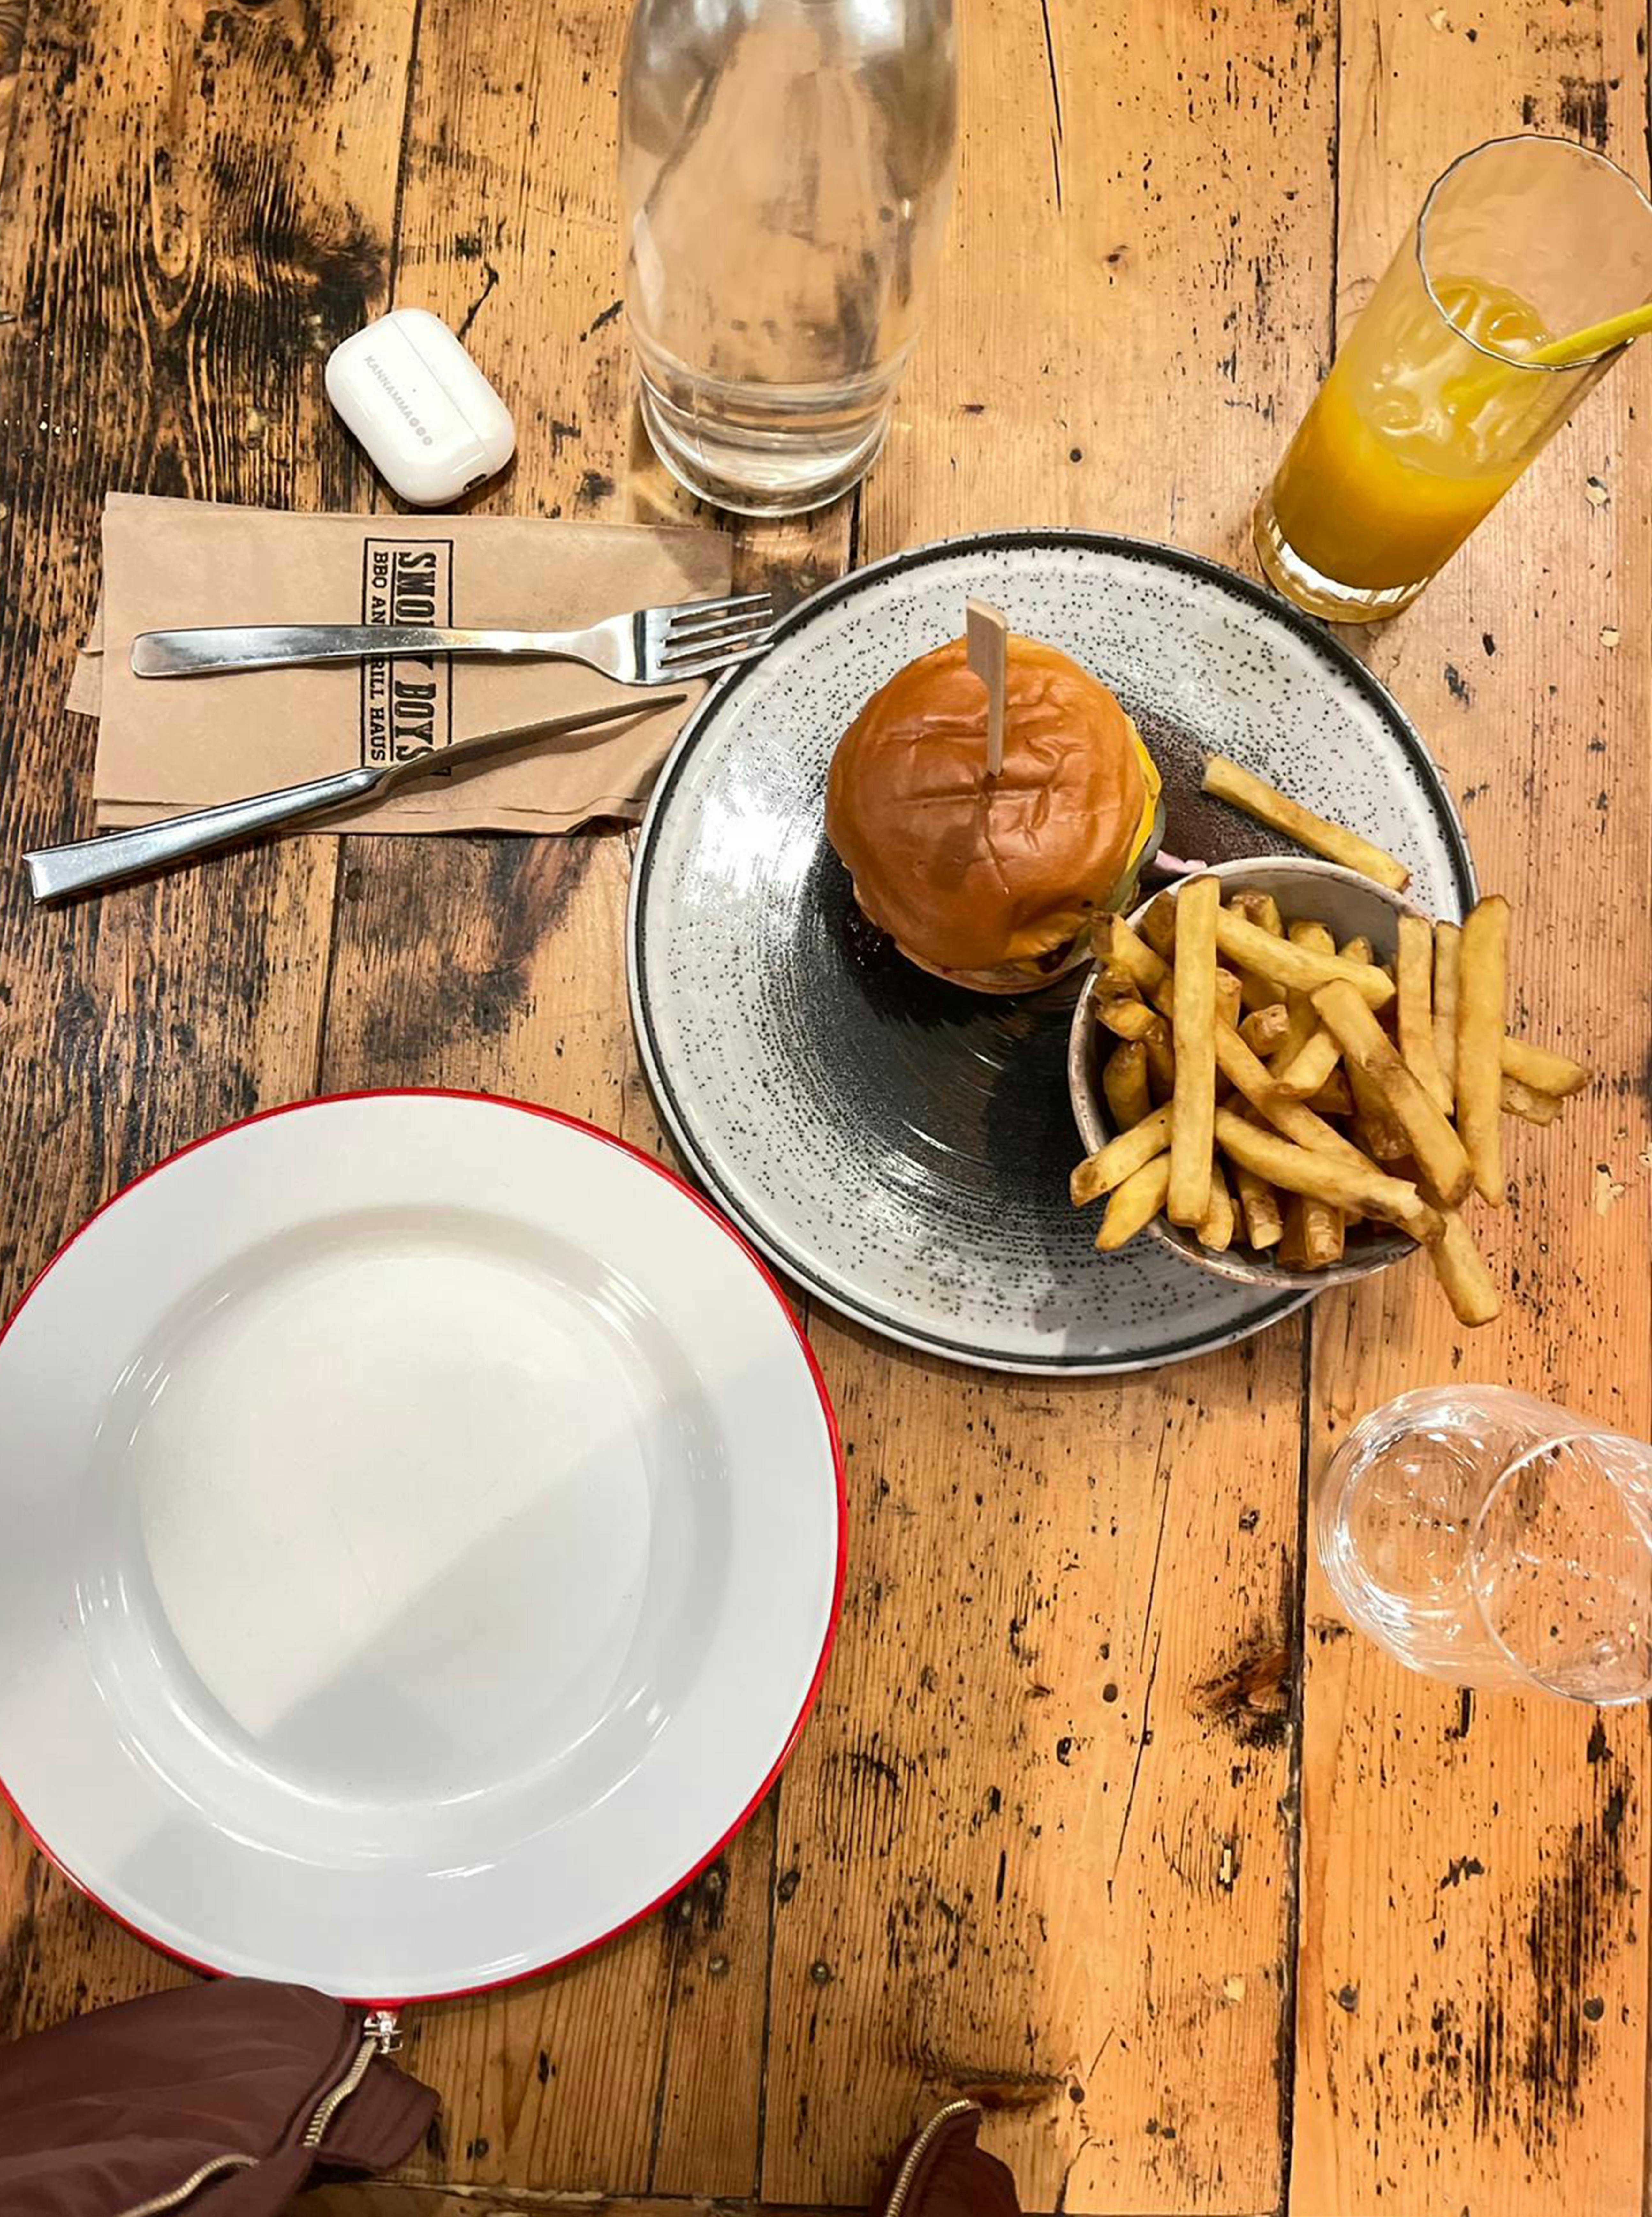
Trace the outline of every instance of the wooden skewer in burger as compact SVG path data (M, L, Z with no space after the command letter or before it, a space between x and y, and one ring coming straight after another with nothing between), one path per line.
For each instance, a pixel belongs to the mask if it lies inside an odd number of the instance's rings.
M951 983L987 994L1023 993L1045 986L1091 956L1090 928L1094 916L1131 906L1137 875L1155 854L1163 827L1160 775L1134 723L1106 686L1057 649L1011 633L999 612L972 602L969 639L958 639L906 665L869 699L837 748L828 776L826 837L852 878L857 905L909 960ZM993 764L993 702L1001 650L1001 764Z

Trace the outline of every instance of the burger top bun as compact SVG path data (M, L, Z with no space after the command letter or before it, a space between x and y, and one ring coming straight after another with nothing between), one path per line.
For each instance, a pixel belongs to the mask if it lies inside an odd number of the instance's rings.
M1063 968L1075 940L1086 953L1090 917L1126 895L1155 831L1160 778L1133 723L1108 688L1055 647L1012 634L1008 645L1003 772L987 776L985 688L968 667L966 642L959 639L906 666L869 701L839 744L829 772L826 821L829 841L852 876L857 905L916 963L959 982L991 991L1024 991Z

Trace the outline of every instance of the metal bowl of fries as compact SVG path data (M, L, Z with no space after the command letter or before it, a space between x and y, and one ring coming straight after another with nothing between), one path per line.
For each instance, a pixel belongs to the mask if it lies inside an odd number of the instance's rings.
M1354 1201L1352 1183L1364 1176L1373 1200L1391 1207L1417 1187L1383 1176L1386 1158L1409 1160L1411 1150L1304 991L1244 964L1240 954L1259 950L1248 934L1261 929L1285 947L1304 944L1326 968L1338 966L1355 1000L1395 967L1401 951L1401 918L1425 917L1414 902L1365 875L1320 859L1268 857L1226 862L1202 874L1220 888L1202 905L1222 919L1210 1045L1214 1165L1210 1218L1196 1226L1173 1222L1147 1178L1139 1214L1104 1232L1098 1245L1119 1244L1135 1230L1204 1270L1250 1288L1318 1291L1374 1275L1414 1251L1417 1237ZM1071 1102L1087 1160L1074 1175L1074 1201L1091 1198L1083 1183L1110 1142L1153 1146L1171 1084L1169 991L1172 990L1177 885L1139 906L1109 939L1098 932L1097 961L1074 1009L1067 1059ZM1265 1083L1284 1094L1294 1138L1346 1134L1366 1163L1351 1176L1327 1164L1322 1194L1287 1194L1267 1181L1267 1155L1281 1138L1254 1105ZM1228 1090L1235 1070L1246 1081Z

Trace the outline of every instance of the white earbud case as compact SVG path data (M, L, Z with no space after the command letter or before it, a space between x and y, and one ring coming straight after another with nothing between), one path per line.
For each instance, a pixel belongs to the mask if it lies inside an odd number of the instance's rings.
M397 309L342 342L327 360L324 381L333 405L393 490L412 505L429 508L449 503L502 469L514 451L515 432L511 415L455 334L439 318L424 309Z

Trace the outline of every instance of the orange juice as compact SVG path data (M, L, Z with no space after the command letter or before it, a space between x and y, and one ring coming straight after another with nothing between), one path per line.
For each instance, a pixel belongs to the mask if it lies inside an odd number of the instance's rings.
M1508 288L1461 279L1438 285L1439 308L1401 261L1389 273L1345 346L1296 434L1272 485L1271 522L1300 560L1340 586L1382 595L1419 586L1439 570L1518 477L1552 426L1544 375L1519 367L1518 358L1548 336L1536 311ZM1506 367L1464 341L1515 358Z

